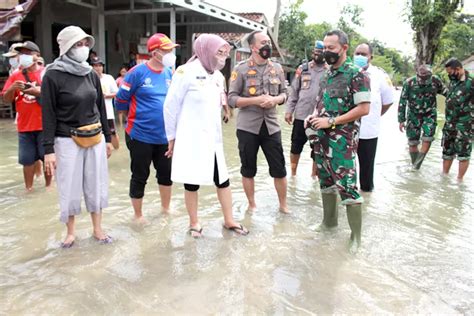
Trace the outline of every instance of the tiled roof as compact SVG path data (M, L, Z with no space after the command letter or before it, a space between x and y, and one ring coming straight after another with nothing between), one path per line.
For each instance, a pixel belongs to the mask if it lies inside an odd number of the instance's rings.
M248 19L251 20L255 21L255 22L264 24L265 16L263 13L253 12L244 12L242 13L236 13L236 14Z
M225 40L230 43L236 43L240 41L247 33L211 33L219 36ZM196 38L201 34L199 33L197 33L195 34Z

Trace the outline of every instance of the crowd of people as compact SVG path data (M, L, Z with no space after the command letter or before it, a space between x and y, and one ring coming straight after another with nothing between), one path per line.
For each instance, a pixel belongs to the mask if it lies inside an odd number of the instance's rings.
M346 210L351 233L349 250L355 254L361 243L362 213L363 198L357 186L366 192L374 191L374 165L381 118L395 101L394 87L384 70L372 64L373 50L369 43L359 43L352 56L348 56L349 42L346 34L338 30L328 32L323 39L315 42L311 61L306 61L297 68L289 90L286 86L282 65L270 59L273 46L268 35L260 31L251 32L247 38L251 54L249 58L237 64L231 74L228 85L221 71L231 50L230 44L215 34L201 34L193 44L193 57L174 71L176 57L172 51L178 46L165 35L157 32L147 40L149 60L130 68L122 67L117 80L104 72L104 61L99 57L90 55L95 39L76 26L67 26L58 35L59 57L44 68L39 47L33 42L14 44L6 55L10 60L11 74L2 91L4 101L16 103L19 146L19 162L23 167L26 190L32 190L35 172L43 160L46 185L55 177L59 199L60 218L68 230L61 247L70 248L75 242L75 216L81 213L81 201L83 197L93 225L93 235L99 243L110 243L113 239L102 230L102 210L108 206L108 159L119 146L114 111L118 113L120 126L126 116L125 143L130 155L130 178L129 193L135 221L141 225L147 222L142 211L144 194L152 162L155 169L163 213L169 213L173 182L183 183L185 204L189 217L189 234L196 239L202 237L203 229L198 217L198 192L201 185L215 185L224 218L223 228L240 235L247 235L249 230L233 218L232 197L223 144L222 121L229 118L230 108L238 108L236 131L241 167L242 185L248 201L248 213L256 212L255 185L258 152L261 147L269 167L282 213L290 213L287 201L287 174L277 107L286 103L285 121L292 125L290 159L292 176L296 176L299 159L305 145L309 141L313 163L312 175L319 179L324 218L317 231L328 230L338 225L338 194ZM419 169L431 145L437 125L436 94L446 96L446 120L443 130L443 172L447 174L455 157L459 160L458 179L462 180L469 165L474 128L474 78L456 58L450 58L445 65L450 81L448 88L427 64L417 65L415 76L404 81L398 113L400 131L406 131L413 170ZM356 171L356 156L359 162L360 180Z

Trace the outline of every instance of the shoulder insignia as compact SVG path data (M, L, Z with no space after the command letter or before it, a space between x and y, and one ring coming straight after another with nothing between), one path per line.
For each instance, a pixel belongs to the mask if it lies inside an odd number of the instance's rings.
M302 67L298 67L295 73L295 76L298 77L301 75L302 71Z
M238 75L236 71L234 71L236 70L232 71L230 80L233 81L235 81L236 80Z

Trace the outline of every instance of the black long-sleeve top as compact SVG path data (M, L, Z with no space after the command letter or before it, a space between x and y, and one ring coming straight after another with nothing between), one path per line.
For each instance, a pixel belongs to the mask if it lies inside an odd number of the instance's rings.
M55 70L48 70L44 75L41 87L41 98L44 140L43 143L45 150L45 154L54 153L54 137L70 137L70 132L68 127L78 127L99 122L100 121L105 138L107 143L111 141L111 133L108 125L104 100L99 77L93 70L85 76L78 76L68 73Z

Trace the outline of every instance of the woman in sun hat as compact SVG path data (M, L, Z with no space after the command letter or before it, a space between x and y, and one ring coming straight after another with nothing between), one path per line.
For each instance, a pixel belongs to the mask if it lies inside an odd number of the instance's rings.
M60 214L60 220L67 225L67 235L62 244L62 248L70 248L75 242L75 216L81 212L81 199L84 195L86 209L91 215L93 227L93 236L100 243L110 243L113 239L103 232L101 222L103 209L108 206L108 172L107 159L111 154L112 148L110 131L108 126L104 101L99 77L86 62L89 55L89 51L96 41L77 26L68 26L58 34L57 39L60 50L60 56L51 64L47 66L43 79L41 93L43 116L45 158L45 171L50 174L55 173L59 196Z

